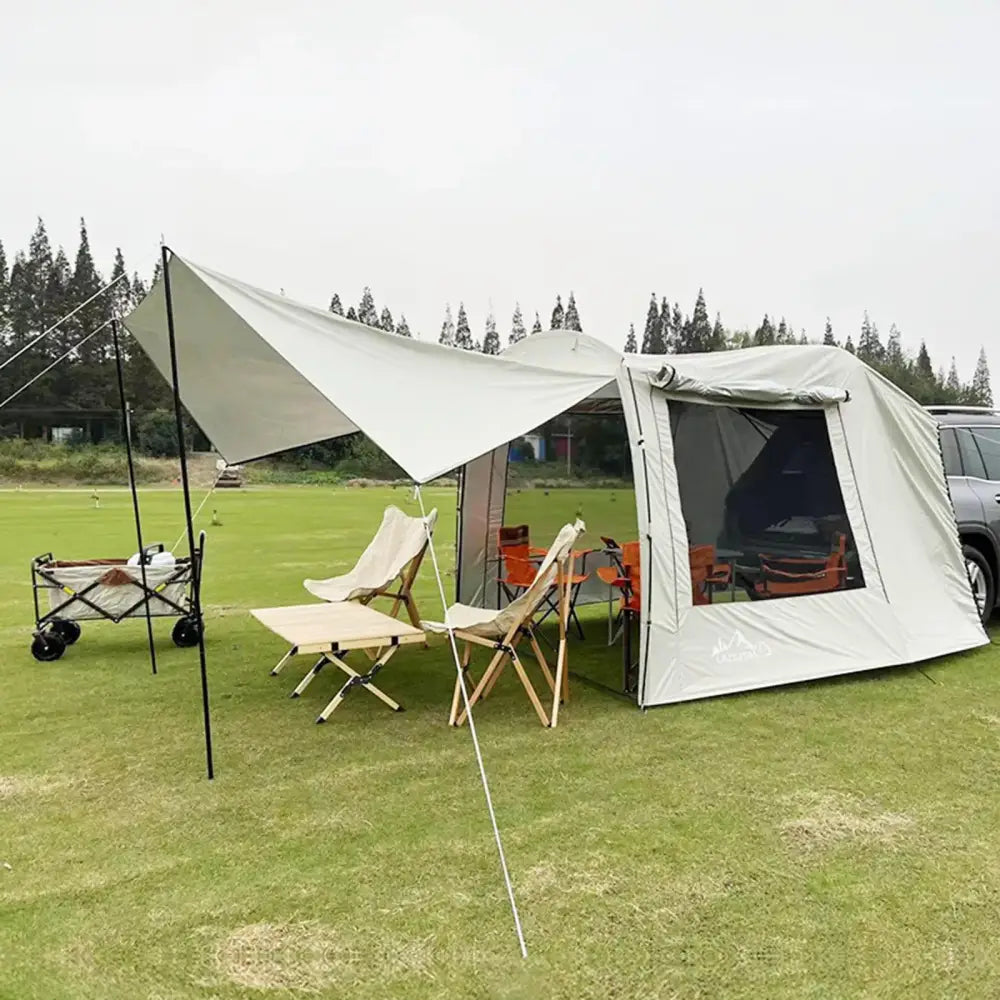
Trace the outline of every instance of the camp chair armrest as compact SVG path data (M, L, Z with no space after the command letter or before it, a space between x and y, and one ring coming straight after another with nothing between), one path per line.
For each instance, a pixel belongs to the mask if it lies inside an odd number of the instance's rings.
M820 570L805 572L791 572L778 569L771 567L766 567L766 574L770 577L785 579L792 581L815 580L821 580L835 574L846 573L846 567L826 567Z
M771 564L808 565L826 565L830 556L788 557L777 555L769 555L761 554L760 559L762 563Z

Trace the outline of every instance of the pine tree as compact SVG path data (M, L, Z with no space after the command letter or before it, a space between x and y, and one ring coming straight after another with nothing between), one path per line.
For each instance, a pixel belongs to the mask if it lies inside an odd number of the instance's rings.
M542 327L539 316L537 310L535 320L531 332L532 335L542 333Z
M857 356L867 363L874 366L885 362L885 350L880 340L877 327L870 319L869 314L865 311L859 340L857 348Z
M810 342L808 338L804 329L801 329L800 336L798 342L799 346L807 346Z
M104 281L95 268L85 221L80 219L80 241L71 278L69 284L68 307L74 308L96 294L104 286ZM73 319L72 326L79 337L86 336L98 328L108 317L109 300L104 295L83 308ZM82 346L80 357L84 365L92 365L106 359L110 336L101 333ZM87 375L92 379L98 378L100 372L90 371ZM99 391L96 386L90 386L95 397ZM90 401L96 404L102 400L94 398Z
M670 326L671 336L664 341L668 352L672 346L676 350L676 344L682 335L686 319L682 314L679 303L674 302Z
M832 325L829 317L827 317L824 333L823 344L827 346L838 346L834 337Z
M45 329L57 322L79 303L73 295L72 285L73 275L64 247L59 246L48 270L45 283L42 287L39 322L39 330ZM51 337L60 338L69 345L75 344L80 338L79 326L73 327L78 321L79 313L73 322L65 322Z
M512 345L522 340L527 336L519 303L516 303L512 319L512 328L508 343Z
M974 405L993 407L993 399L989 369L985 349L981 347L973 377L970 390Z
M723 351L727 349L728 338L724 327L721 320L721 314L717 312L714 324L712 328L709 347L709 351Z
M636 353L637 349L637 345L634 324L630 324L629 331L625 344L624 351L626 353Z
M661 324L661 316L657 302L655 293L652 293L648 309L641 350L642 354L662 354L666 352Z
M363 292L357 315L360 322L368 326L378 328L379 326L379 317L370 288L365 285Z
M27 341L33 329L32 314L34 309L35 291L33 280L32 269L23 251L16 251L8 282L8 293L7 319L9 334L9 346L19 350ZM5 369L10 382L27 380L20 377L19 369L23 367L23 358Z
M119 246L116 251L113 267L110 279L112 286L108 294L109 298L109 315L119 318L126 316L137 303L132 298L132 285L128 276L122 251Z
M754 333L753 338L753 346L769 346L775 344L776 340L776 336L775 331L767 314L765 314L761 324Z
M665 295L663 296L660 305L658 326L659 330L658 334L663 350L654 353L672 353L676 352L678 331L674 331L671 315L670 306Z
M703 353L711 350L712 338L712 327L709 320L703 290L699 289L692 317L684 326L680 337L675 347L676 353Z
M496 321L493 313L491 309L486 319L485 330L485 334L482 346L482 352L489 355L498 355L500 352L500 341L496 326Z
M573 292L571 291L568 300L564 320L564 328L573 331L582 332L582 327Z
M461 349L468 350L475 350L475 344L473 340L467 315L464 308L464 304L460 302L455 329L455 346Z
M925 341L921 341L920 349L919 349L916 362L916 370L919 379L929 385L934 381L935 377L931 362Z
M897 383L905 374L906 361L901 344L901 334L894 322L890 328L888 339L885 351L885 365L888 377Z
M552 313L550 329L555 330L564 328L565 320L565 316L564 309L561 302L561 296L557 295L557 301Z
M44 330L64 314L61 298L51 300L47 294L54 262L51 246L43 221L39 216L36 228L30 240L27 261L32 289L32 309L30 315L30 329L36 333Z
M413 338L404 314L400 313L400 318L395 330L397 335L408 338Z
M440 344L451 347L455 346L455 327L449 302L446 306L445 318L442 325L441 333L439 339Z
M395 324L391 313L388 307L384 307L381 314L378 325L383 330L387 332L396 332Z
M782 317L779 324L775 337L775 343L785 345L796 344L796 339L789 327L784 317Z
M349 306L348 310L345 318L352 321L357 322L360 320L353 306Z
M851 337L848 335L844 344L844 348L848 353L855 354L855 348Z
M953 356L951 360L951 365L945 383L945 389L956 397L961 392L962 386L958 375L955 357Z
M728 333L727 340L726 349L733 350L743 349L753 345L753 335L749 329L742 329Z
M344 316L344 312L339 295L335 292L330 300L329 311L333 314L340 316Z

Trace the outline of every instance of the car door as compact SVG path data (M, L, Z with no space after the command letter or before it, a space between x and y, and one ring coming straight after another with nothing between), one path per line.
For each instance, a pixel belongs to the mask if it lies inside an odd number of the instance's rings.
M984 523L985 517L982 503L978 490L973 487L971 476L979 475L980 479L985 476L985 467L969 429L944 426L940 430L941 449L956 519L960 529L967 526L979 526ZM960 440L959 432L965 432Z
M975 446L980 458L980 464L976 464L971 452L969 460L976 469L976 473L968 473L969 466L965 466L969 484L982 504L985 522L996 540L1000 537L1000 425L979 425L957 429L963 465L966 463L966 453L969 441Z

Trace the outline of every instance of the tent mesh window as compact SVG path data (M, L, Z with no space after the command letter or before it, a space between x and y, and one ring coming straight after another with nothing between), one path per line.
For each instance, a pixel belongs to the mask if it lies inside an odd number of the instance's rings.
M738 600L766 600L817 595L865 586L847 516L823 411L757 409L692 403L670 402L671 427L680 498L690 546L693 604L709 604Z

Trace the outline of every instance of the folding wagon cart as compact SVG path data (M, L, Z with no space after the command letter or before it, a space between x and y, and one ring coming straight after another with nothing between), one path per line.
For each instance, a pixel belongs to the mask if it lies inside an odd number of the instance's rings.
M205 535L202 531L193 558L187 556L163 561L154 558L164 552L163 544L148 545L134 565L127 559L99 559L75 561L56 560L50 552L32 559L31 567L35 620L31 651L36 660L46 662L57 660L81 635L80 621L103 620L118 623L129 618L165 617L178 619L172 630L172 639L178 647L193 647L200 639L200 619L196 612L203 560Z

